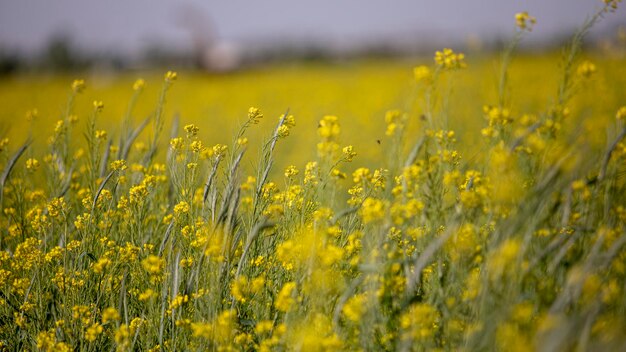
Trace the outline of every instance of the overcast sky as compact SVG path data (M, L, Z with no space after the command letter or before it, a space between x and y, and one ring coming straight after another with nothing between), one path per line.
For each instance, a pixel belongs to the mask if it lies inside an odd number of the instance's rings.
M312 1L283 0L184 0L0 0L0 46L29 51L40 49L53 33L69 33L77 44L92 49L111 49L132 52L153 43L182 48L190 47L193 33L214 32L222 40L235 42L295 40L305 39L333 43L349 42L419 34L457 40L473 35L485 38L494 35L512 33L514 13L525 10L536 16L538 22L532 35L535 40L542 40L573 29L602 4L601 0L319 0ZM600 31L615 27L621 23L626 25L625 2L618 11L610 15L595 29Z

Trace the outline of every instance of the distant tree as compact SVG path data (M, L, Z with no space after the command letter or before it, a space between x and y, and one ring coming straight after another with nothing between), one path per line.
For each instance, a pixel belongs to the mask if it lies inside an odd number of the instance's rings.
M82 69L88 66L88 62L73 45L70 36L66 34L57 34L52 36L42 56L42 65L47 68L59 71L68 71Z

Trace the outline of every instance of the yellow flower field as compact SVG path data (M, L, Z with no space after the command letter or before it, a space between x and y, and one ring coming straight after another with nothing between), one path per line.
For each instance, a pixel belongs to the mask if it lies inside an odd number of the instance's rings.
M626 69L621 56L582 50L581 41L589 28L619 2L604 1L605 6L582 27L562 53L517 54L517 45L531 34L535 19L525 12L512 19L516 27L512 42L499 55L443 49L421 60L369 60L330 64L313 63L249 69L222 75L193 72L98 72L81 77L27 74L0 80L0 301L0 350L83 351L153 351L212 350L223 351L482 350L515 351L622 350L626 348Z

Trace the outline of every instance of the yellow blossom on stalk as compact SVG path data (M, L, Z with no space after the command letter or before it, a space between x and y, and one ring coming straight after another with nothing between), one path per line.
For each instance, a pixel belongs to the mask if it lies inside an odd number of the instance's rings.
M596 71L597 70L595 64L587 60L586 60L579 64L579 65L577 69L577 73L580 77L584 78L588 78L592 76Z
M139 184L141 185L132 186L129 191L129 198L131 203L136 204L141 204L148 195L149 193L147 187L143 184ZM118 205L118 209L120 205L125 204L122 202Z
M216 144L211 148L212 152L212 156L216 158L224 156L225 153L227 149L228 149L226 145L218 144Z
M283 124L291 128L296 126L296 121L294 116L292 115L287 115L284 119ZM283 119L284 114L279 117L279 120Z
M262 335L271 332L274 327L274 322L270 320L262 320L258 322L257 323L255 327L255 333L258 335Z
M366 309L365 304L367 298L365 294L357 294L348 299L342 309L342 312L346 319L355 323L357 323L361 320L362 316Z
M182 216L183 214L187 214L190 210L190 208L189 204L185 201L182 201L180 202L174 206L174 214L178 217Z
M117 345L117 351L126 351L130 347L131 337L131 332L129 326L125 324L121 324L115 332L114 339Z
M107 307L102 313L102 324L107 324L105 323L117 321L120 319L120 315L117 309L112 307Z
M46 351L55 351L55 346L56 342L55 333L53 329L52 330L46 331L42 331L38 333L36 341L37 341L37 347L39 350Z
M417 82L422 82L428 84L432 82L433 80L433 75L431 69L427 66L423 65L419 65L421 66L418 66L413 69L414 77Z
M139 301L146 301L156 296L156 292L153 291L155 290L150 289L146 289L144 292L140 293L138 297Z
M455 53L452 49L446 48L441 51L436 51L434 60L436 64L440 67L447 70L454 70L468 67L464 61L465 55L462 53Z
M352 145L348 146L347 146L342 149L342 152L344 156L344 160L348 162L351 162L353 159L357 154L358 153L354 152L354 149Z
M250 107L248 111L248 120L255 124L258 124L263 117L263 115L259 109L255 107Z
M172 138L170 141L170 145L173 150L182 150L184 146L184 142L183 138L179 137L175 138Z
M288 312L295 303L295 300L293 296L296 286L295 282L286 282L283 286L279 292L276 299L275 304L276 309L283 312Z
M170 301L168 311L169 311L168 315L171 311L180 307L184 304L190 301L188 295L181 295L179 294Z
M111 263L110 259L105 257L101 257L97 262L93 264L92 269L96 274L102 274Z
M85 81L81 79L77 79L73 81L71 87L74 92L78 93L82 92L85 88Z
M513 121L509 110L505 108L501 108L494 106L486 105L482 107L485 118L489 121L489 127L498 126L503 126L508 124Z
M95 131L95 138L98 139L103 140L107 138L107 132L104 130L99 130Z
M165 265L165 260L159 257L154 255L151 255L142 261L142 267L151 275L160 275L162 272Z
M285 169L284 174L286 178L292 178L292 177L297 175L299 171L298 170L294 165L290 165Z
M167 71L164 77L164 80L169 83L170 83L176 80L177 78L177 73L172 71Z
M290 131L288 126L283 124L284 125L279 126L277 132L277 136L281 138L284 138L290 135Z
M191 268L194 262L194 259L191 257L187 257L189 258L184 258L180 260L180 266L183 268Z
M26 167L28 171L33 172L37 170L39 168L40 164L38 160L33 158L29 158L26 162Z
M264 287L265 281L264 277L260 276L250 280L245 276L241 276L232 284L231 293L236 300L240 302L244 303L252 296L258 292Z
M608 11L614 11L618 8L618 4L623 0L603 0L603 1L608 8Z
M189 124L184 126L184 130L186 131L188 137L196 136L199 130L199 127L194 124Z
M524 30L531 31L533 26L536 22L536 21L535 17L529 15L528 12L524 11L525 12L516 13L515 15L516 25L520 30Z
M305 167L304 183L305 185L310 184L314 186L317 185L318 181L318 175L319 171L317 162L308 162Z
M439 324L439 313L433 306L423 303L413 304L405 313L400 316L400 327L402 331L402 340L407 341L413 341L423 343L429 342L434 336Z
M93 103L94 111L98 112L103 110L104 106L104 103L101 101L93 101Z
M371 173L369 169L367 168L362 167L355 170L352 175L353 177L353 181L355 184L360 183L364 183L370 180L371 178Z
M49 202L47 207L48 211L48 213L52 218L56 218L58 217L63 213L64 213L67 207L65 201L65 199L61 197L57 198L54 198Z
M123 171L127 169L126 161L124 160L116 160L110 163L110 168L114 171Z
M364 200L360 210L361 217L364 223L368 223L379 220L384 218L385 214L385 206L384 201L369 197Z
M140 91L144 89L146 84L144 80L145 79L138 78L133 84L133 90L138 91Z
M242 138L238 138L236 142L238 144L236 145L242 146L246 146L248 143L248 138L244 137L240 137Z
M335 168L331 170L331 176L338 179L346 179L347 175L347 174L343 172L338 169Z
M202 142L198 140L194 141L190 144L190 146L191 150L195 153L201 153L205 148Z
M340 127L338 121L338 117L333 115L326 115L319 121L318 130L318 135L323 138L329 139L336 138L340 133Z
M290 327L290 331L287 342L288 346L298 346L303 351L341 351L346 349L342 340L333 330L332 322L327 315L319 313L311 313L304 322Z
M96 323L93 323L92 325L88 327L85 331L85 338L88 342L92 342L96 340L99 334L103 333L103 328L100 324Z
M406 119L406 115L402 114L402 112L398 110L391 110L386 112L385 116L385 120L387 127L385 134L388 136L393 136L397 130L401 130L405 125Z

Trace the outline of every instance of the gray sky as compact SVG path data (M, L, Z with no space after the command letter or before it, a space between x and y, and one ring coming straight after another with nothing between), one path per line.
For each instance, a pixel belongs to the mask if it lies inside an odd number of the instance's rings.
M425 36L447 39L462 39L470 35L485 37L501 34L506 36L513 30L513 14L524 9L536 16L538 22L531 37L540 40L571 30L602 4L601 0L324 0L307 1L283 0L204 0L0 0L0 46L29 51L41 48L52 33L63 31L70 34L79 45L95 50L112 49L129 52L138 51L152 42L182 48L190 48L191 34L182 23L201 23L194 26L200 31L205 31L211 21L221 40L238 41L305 39L336 43L415 35L422 32ZM626 2L618 11L610 15L595 29L601 31L621 23L626 24Z

